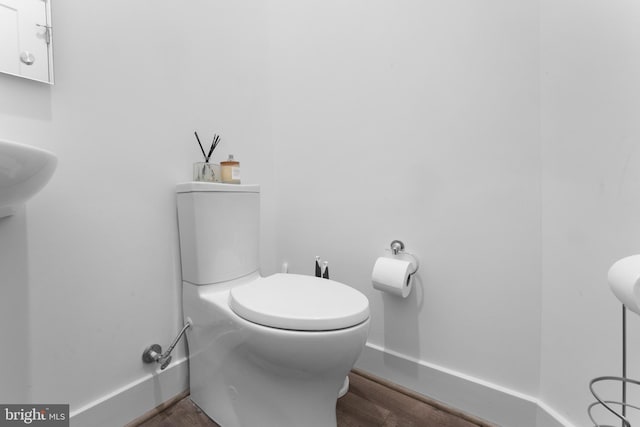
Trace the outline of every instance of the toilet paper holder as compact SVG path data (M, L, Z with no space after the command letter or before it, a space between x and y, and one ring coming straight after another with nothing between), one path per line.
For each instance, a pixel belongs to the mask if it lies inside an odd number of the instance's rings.
M405 258L412 263L414 267L414 271L410 275L415 274L418 270L419 266L419 262L416 256L410 253L405 251L405 244L400 240L395 239L390 244L390 249L386 249L391 252L394 257Z
M404 298L408 297L412 291L414 278L419 266L419 262L416 256L404 250L405 246L403 242L399 240L393 240L389 246L385 251L390 254L378 257L374 263L371 275L371 281L374 289Z

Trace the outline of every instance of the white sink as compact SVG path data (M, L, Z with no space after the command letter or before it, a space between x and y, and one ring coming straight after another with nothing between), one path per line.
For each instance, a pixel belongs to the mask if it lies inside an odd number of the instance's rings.
M14 214L20 206L41 190L49 181L55 170L58 158L51 152L34 147L4 140L0 140L0 218Z

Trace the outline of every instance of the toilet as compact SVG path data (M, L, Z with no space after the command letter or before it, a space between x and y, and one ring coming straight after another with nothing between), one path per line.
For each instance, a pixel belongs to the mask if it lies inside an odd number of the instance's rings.
M296 274L278 274L262 277L259 272L259 186L196 182L186 182L176 186L183 285L183 309L185 318L193 324L187 331L189 361L190 397L208 416L223 427L336 427L336 402L346 377L363 349L369 329L369 302L362 293L337 281Z

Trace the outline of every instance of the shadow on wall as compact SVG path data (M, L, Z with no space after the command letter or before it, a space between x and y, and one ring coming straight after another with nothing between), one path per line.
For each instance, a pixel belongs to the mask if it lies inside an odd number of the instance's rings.
M29 402L29 386L30 382L29 369L29 318L28 263L26 216L24 207L14 215L0 218L0 342L9 345L7 351L2 351L2 362L0 366L0 403L14 404Z
M410 294L405 298L385 293L382 295L384 310L384 347L414 358L418 358L420 350L419 316L424 304L424 287L419 271L413 278L413 288ZM418 377L418 364L403 364L399 365L393 362L398 358L384 352L384 365L394 365L394 369L399 369L403 374L413 378Z

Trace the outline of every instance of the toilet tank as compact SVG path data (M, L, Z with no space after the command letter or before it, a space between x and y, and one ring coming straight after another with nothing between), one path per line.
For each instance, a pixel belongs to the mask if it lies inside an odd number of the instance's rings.
M232 280L257 271L259 266L259 205L260 189L258 185L244 185L198 182L187 182L176 185L178 221L182 271L183 280L196 285L206 285Z

